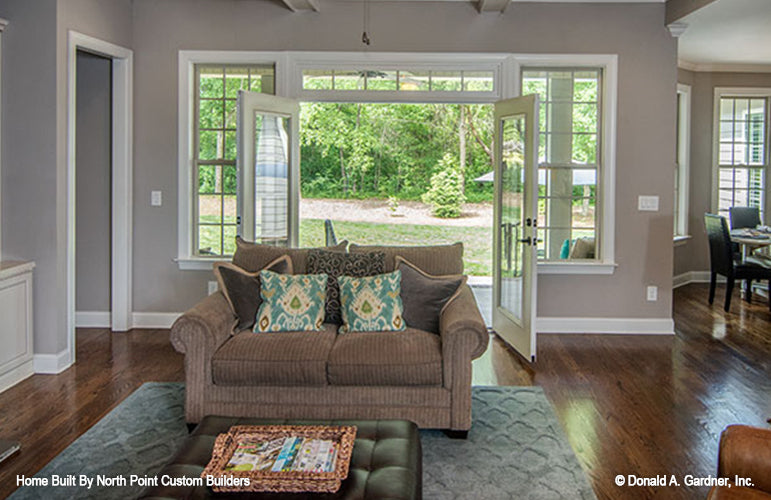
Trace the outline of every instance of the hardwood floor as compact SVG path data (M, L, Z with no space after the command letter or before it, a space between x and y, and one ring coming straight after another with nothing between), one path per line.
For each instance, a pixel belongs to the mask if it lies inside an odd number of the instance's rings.
M705 498L707 487L616 487L614 479L617 474L645 477L675 474L681 484L686 473L698 478L715 474L719 432L728 424L737 423L764 426L771 415L771 317L766 300L758 296L751 306L735 297L730 314L723 313L720 290L714 307L706 304L707 286L692 284L674 291L676 336L588 335L539 335L538 361L529 368L495 336L486 354L474 363L474 378L477 383L508 385L542 385L578 458L600 499L637 498ZM105 330L78 330L78 364L58 376L34 376L0 395L0 436L22 441L22 451L0 465L0 498L14 491L16 474L32 475L145 381L183 380L182 356L172 351L166 330L141 330L112 334Z

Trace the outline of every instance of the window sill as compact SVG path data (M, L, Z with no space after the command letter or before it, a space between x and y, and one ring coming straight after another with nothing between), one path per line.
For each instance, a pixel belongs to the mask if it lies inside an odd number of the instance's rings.
M212 257L208 258L204 257L181 257L173 260L177 263L180 270L188 270L211 271L213 268L213 263L228 260L226 257Z
M674 236L673 243L674 241L674 246L681 246L688 242L692 237L691 235L682 235L680 236Z
M538 274L570 274L593 275L613 275L618 264L614 262L542 262L538 264Z

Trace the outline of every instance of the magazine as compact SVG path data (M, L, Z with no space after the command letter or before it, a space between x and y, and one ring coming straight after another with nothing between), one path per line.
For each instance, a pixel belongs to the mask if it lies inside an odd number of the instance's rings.
M235 451L225 467L225 471L258 471L285 472L290 471L313 472L334 472L337 453L337 443L332 440L291 436L265 441L247 441L239 442Z

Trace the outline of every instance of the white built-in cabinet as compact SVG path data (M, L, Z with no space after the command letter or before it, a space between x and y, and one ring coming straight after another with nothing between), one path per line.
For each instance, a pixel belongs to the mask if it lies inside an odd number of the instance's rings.
M33 374L33 315L32 274L35 263L20 261L3 261L0 253L0 393ZM0 55L2 51L2 33L8 22L0 18ZM3 155L0 150L0 160ZM2 167L0 164L0 179ZM0 82L2 78L0 69ZM0 83L0 96L2 91Z

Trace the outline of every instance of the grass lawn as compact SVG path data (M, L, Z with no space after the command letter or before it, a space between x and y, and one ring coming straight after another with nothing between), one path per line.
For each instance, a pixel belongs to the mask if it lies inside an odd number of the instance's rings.
M464 246L464 266L466 275L488 276L492 275L492 235L490 227L461 227L403 224L390 224L342 221L333 221L334 228L338 241L347 240L352 243L379 245L430 245L454 243L460 241ZM324 221L320 219L301 219L299 235L301 247L311 247L324 246Z

